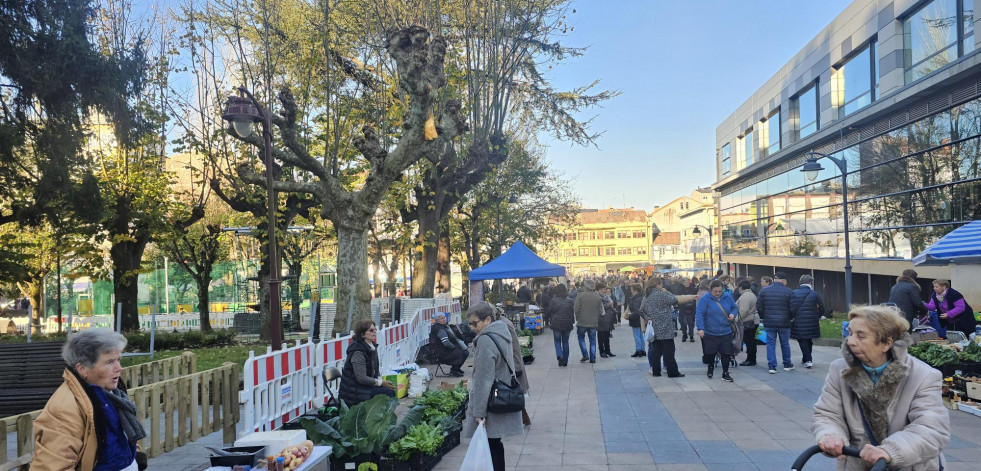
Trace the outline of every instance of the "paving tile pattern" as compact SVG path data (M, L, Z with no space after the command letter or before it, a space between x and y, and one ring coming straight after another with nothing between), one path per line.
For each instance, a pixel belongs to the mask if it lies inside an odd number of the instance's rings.
M731 372L735 383L722 382L720 367L714 379L706 378L699 343L677 343L679 365L686 378L652 377L645 358L629 358L634 342L625 324L617 329L611 342L617 358L597 359L597 364L579 363L575 342L569 367L559 368L554 360L551 332L534 338L537 361L527 367L532 390L526 406L533 422L523 435L504 439L508 471L547 471L558 470L595 471L701 471L788 470L800 452L814 443L810 433L811 408L820 393L829 363L841 355L836 347L814 347L815 367L807 370L800 365L800 352L793 343L796 370L771 375L766 371L765 350L761 348L758 360L763 366L734 368ZM953 438L944 453L948 460L947 471L977 470L981 455L981 418L954 411L950 413ZM150 471L199 470L208 453L201 445L221 445L221 431L150 461ZM442 460L435 469L441 471L458 471L470 441L466 440ZM834 470L835 461L818 455L804 468L808 471ZM440 377L431 387L442 381L457 381Z

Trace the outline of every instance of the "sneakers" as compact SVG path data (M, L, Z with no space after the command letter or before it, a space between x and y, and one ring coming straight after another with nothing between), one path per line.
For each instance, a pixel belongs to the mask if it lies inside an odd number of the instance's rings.
M783 369L784 371L789 372L793 370L794 368L794 366L792 365L790 366L784 366Z
M774 368L771 368L768 370L769 374L776 374L777 372L778 371Z
M730 382L734 382L734 381L727 371L725 374L724 372L721 378L725 381Z
M589 357L585 356L583 356L580 361L582 363L589 361Z
M809 369L813 367L813 362L809 361L804 363L805 368Z

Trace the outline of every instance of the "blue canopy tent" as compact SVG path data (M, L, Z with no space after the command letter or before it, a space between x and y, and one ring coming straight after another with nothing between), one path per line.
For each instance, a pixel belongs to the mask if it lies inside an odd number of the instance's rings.
M981 221L973 221L947 234L915 256L912 261L915 266L945 266L951 264L981 264Z
M566 271L565 267L547 262L538 256L521 242L517 241L504 253L492 261L469 272L469 281L477 281L499 279L565 276Z

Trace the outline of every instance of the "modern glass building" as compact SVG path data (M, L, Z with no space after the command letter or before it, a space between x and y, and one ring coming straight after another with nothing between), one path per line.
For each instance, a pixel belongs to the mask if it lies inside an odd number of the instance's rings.
M903 269L912 267L910 259L943 235L981 215L981 62L974 33L975 14L974 0L893 1L856 0L717 128L717 193L722 259L736 275L760 276L782 270L788 272L794 287L800 274L812 274L833 309L843 310L845 230L841 171L828 159L819 160L825 169L811 182L801 170L809 151L827 154L846 161L849 238L853 267L854 303L886 303L890 287ZM925 289L932 278L947 278L971 300L981 304L981 293L969 278L981 274L973 267L918 269Z

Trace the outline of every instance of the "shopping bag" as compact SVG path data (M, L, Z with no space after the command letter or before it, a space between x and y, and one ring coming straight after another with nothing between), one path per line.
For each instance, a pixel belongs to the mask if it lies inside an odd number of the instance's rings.
M652 321L651 323L650 321L647 325L644 337L645 341L649 343L653 340L655 335L653 325Z
M479 424L472 438L459 471L492 471L494 469L485 426Z

